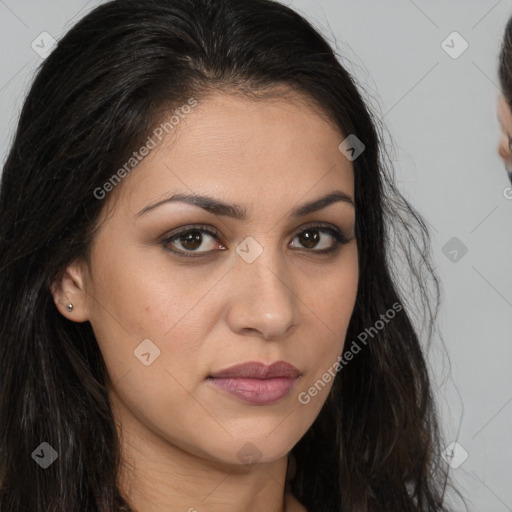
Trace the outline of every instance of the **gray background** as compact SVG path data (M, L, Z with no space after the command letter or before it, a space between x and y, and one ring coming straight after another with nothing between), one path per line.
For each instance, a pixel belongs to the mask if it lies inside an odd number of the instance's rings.
M494 512L512 511L511 467L512 463L512 346L509 326L512 310L512 202L503 195L508 182L502 163L496 154L499 132L496 116L497 84L497 57L504 26L512 11L512 2L504 0L457 1L381 0L352 1L344 0L295 0L286 2L301 12L321 30L346 58L346 66L357 77L378 116L383 119L393 143L393 158L400 189L427 220L433 237L433 259L442 280L444 296L440 324L444 343L438 336L434 349L429 352L447 444L456 440L469 456L462 462L460 448L452 462L454 478L466 498L471 511ZM44 30L58 40L79 18L101 2L80 0L0 0L1 73L0 78L0 159L5 158L23 99L36 68L43 60L30 45ZM453 58L443 49L442 42L456 30L470 46L457 58ZM453 247L446 245L454 236L459 247L456 262L446 256ZM452 37L446 41L456 51L463 46ZM468 249L461 258L461 243ZM459 501L456 510L467 510Z

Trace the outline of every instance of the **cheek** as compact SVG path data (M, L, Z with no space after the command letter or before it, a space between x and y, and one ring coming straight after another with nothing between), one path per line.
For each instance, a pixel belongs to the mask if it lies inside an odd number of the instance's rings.
M324 272L322 277L315 280L308 279L309 289L304 299L310 303L312 310L318 313L318 321L323 320L326 332L333 332L345 331L351 316L355 303L359 279L358 256L357 248L354 243L350 246L346 247L338 264L329 272Z
M138 260L127 258L124 264L118 265L105 265L98 275L93 309L94 317L91 322L111 381L110 390L114 406L121 412L123 427L134 434L143 436L146 429L192 452L205 454L210 439L204 440L204 428L215 436L220 436L218 424L204 411L213 414L208 405L201 402L198 397L209 361L205 361L204 346L216 317L215 310L219 301L213 301L208 293L222 277L222 273L195 269L177 271L175 265L170 276L169 265L147 266L127 263Z
M316 418L328 397L330 391L339 372L338 358L342 355L347 330L354 308L357 292L359 276L357 260L357 251L353 251L345 262L330 274L327 279L318 279L310 283L305 301L310 311L309 318L304 327L304 333L309 334L304 338L302 360L307 361L307 373L296 393L295 399L299 406L298 414L304 424L311 425Z
M307 306L304 311L308 318L304 326L305 331L309 331L310 343L305 343L306 359L311 367L312 373L311 377L318 378L336 361L337 356L341 354L345 341L346 333L354 307L356 298L359 278L359 273L356 248L352 247L345 254L341 263L328 274L321 278L309 279L305 284L301 300Z
M204 299L222 277L222 271L204 267L179 268L157 257L152 264L142 251L131 255L127 249L124 258L109 257L102 260L97 257L94 278L94 286L91 290L89 307L90 320L112 381L116 382L129 372L131 380L139 375L146 386L152 386L156 367L164 367L186 387L193 384L192 377L205 372L197 353L210 328L215 316L212 303ZM159 376L160 383L168 381L171 377L167 372ZM158 378L154 381L158 386Z

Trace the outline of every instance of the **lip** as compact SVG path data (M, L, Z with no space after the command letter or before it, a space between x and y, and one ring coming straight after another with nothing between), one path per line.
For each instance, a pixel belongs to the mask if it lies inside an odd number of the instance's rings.
M301 376L301 372L294 366L284 361L278 361L268 366L259 362L252 361L232 366L210 375L208 379L214 386L248 403L256 405L263 405L277 402L286 396L292 389L297 378Z
M277 361L269 365L255 361L250 361L232 366L211 374L208 377L217 378L238 378L267 379L279 377L283 377L294 378L298 377L301 373L296 367L285 361Z

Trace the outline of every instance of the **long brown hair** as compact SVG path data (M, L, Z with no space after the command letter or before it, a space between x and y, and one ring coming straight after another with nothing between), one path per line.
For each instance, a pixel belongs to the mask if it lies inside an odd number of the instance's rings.
M131 510L115 486L121 451L105 385L106 369L90 324L69 322L57 311L49 287L74 259L86 259L104 203L94 194L144 141L158 123L164 109L177 108L193 96L200 101L213 89L248 93L269 91L280 84L302 93L322 108L344 135L355 134L366 147L354 162L356 223L360 276L358 293L347 335L347 344L365 332L373 333L356 357L337 374L331 392L315 423L293 449L297 467L290 489L310 512L445 511L446 465L440 458L439 432L426 363L411 310L399 289L397 274L408 272L420 295L420 305L430 328L435 319L439 300L438 282L429 260L429 234L421 218L396 189L392 172L386 165L379 128L351 77L324 38L300 15L278 2L267 0L121 0L102 4L77 23L62 39L42 65L24 103L15 136L3 170L0 203L0 512L82 512ZM30 455L44 440L58 452L58 460L43 472ZM375 332L369 329L397 302L403 309ZM393 267L392 249L402 251L404 268Z

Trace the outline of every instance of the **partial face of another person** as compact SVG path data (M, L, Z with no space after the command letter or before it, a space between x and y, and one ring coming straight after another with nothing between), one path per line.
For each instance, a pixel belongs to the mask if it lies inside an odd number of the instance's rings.
M498 101L498 119L500 124L501 136L498 148L498 152L504 164L509 177L512 182L512 112L503 94L500 94Z
M103 200L112 202L92 246L90 270L78 265L68 268L78 285L73 313L62 313L72 320L91 322L109 374L111 398L118 422L134 435L164 449L172 447L221 463L241 465L244 446L263 462L283 457L313 424L332 386L332 368L343 348L347 328L354 307L358 283L358 251L354 234L355 222L353 165L337 149L345 135L296 96L257 100L219 93L202 100ZM300 375L292 379L290 392L272 400L266 389L260 393L246 382L233 393L213 382L210 375L247 360L269 364L283 360L298 368ZM207 209L183 201L163 201L175 194L204 195L229 206L210 205ZM336 199L315 206L315 201L332 193Z

